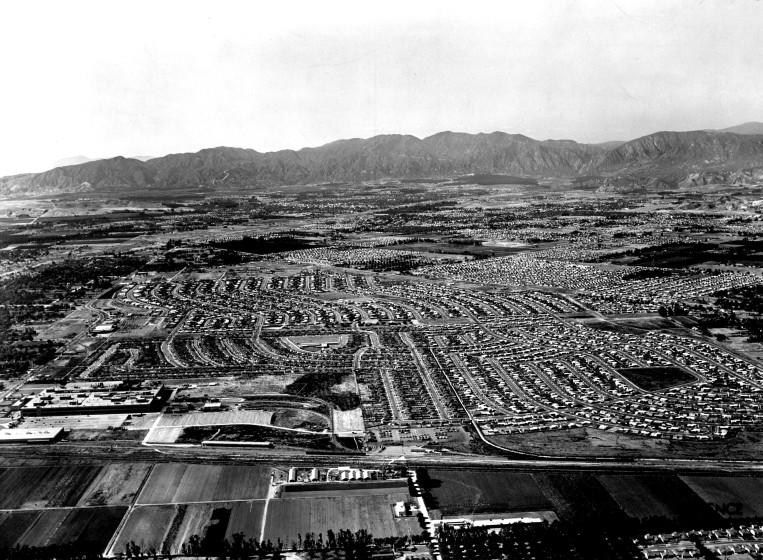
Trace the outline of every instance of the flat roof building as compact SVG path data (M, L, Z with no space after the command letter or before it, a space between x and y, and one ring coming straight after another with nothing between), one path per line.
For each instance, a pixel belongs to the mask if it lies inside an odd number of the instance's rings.
M0 444L9 443L52 443L61 437L63 433L63 428L58 427L56 428L9 428L0 430Z
M68 386L63 388L46 389L35 395L22 400L18 409L23 416L40 416L86 414L106 414L147 412L158 410L162 401L160 397L162 387L146 389L128 390L121 390L114 387L94 386Z

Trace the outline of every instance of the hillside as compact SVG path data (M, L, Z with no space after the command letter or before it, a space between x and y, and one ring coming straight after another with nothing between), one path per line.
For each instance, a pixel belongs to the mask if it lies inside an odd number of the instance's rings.
M688 132L660 132L629 141L607 152L600 160L593 163L593 169L599 173L620 174L657 177L670 180L681 179L689 174L707 170L719 171L738 170L763 164L763 136L745 135L707 131L692 131Z
M422 139L409 135L383 135L365 139L340 140L319 147L263 153L249 149L222 147L205 149L195 153L172 154L144 161L120 157L55 168L43 173L18 175L0 178L0 196L52 194L66 192L119 192L124 190L201 188L213 191L218 188L237 188L318 182L374 180L384 178L448 177L470 174L503 174L528 177L610 177L643 182L644 177L654 179L665 185L674 185L690 176L730 173L763 166L763 135L710 131L660 132L622 143L583 144L570 140L536 140L522 135L499 132L474 134L443 132ZM734 127L754 131L754 122Z
M723 129L717 132L728 132L737 134L754 135L763 135L763 123L759 122L748 122L738 125Z

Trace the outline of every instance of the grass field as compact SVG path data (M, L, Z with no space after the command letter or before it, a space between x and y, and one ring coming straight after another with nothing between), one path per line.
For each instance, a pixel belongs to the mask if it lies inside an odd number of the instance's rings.
M429 489L430 507L441 509L443 514L461 514L489 512L543 510L550 509L551 504L542 492L532 475L528 473L455 471L433 469L428 471L428 477L421 480L423 486Z
M270 468L257 466L237 466L193 465L177 463L157 464L153 469L138 499L139 504L155 504L212 501L222 501L236 499L253 499L266 497L270 481Z
M115 463L102 468L100 472L85 491L79 501L79 505L85 506L100 505L129 505L134 499L144 480L151 469L151 465L146 463Z
M54 467L21 467L0 469L0 509L9 509L70 506L76 505L80 497L99 473L101 467L85 466L56 466Z
M763 479L754 477L736 476L732 477L720 476L682 476L681 480L688 486L720 515L726 518L742 517L740 518L763 517Z
M617 371L622 375L640 388L647 391L656 391L691 382L696 380L697 378L688 372L677 367L647 367L643 368L622 368Z
M54 545L75 545L78 553L99 553L103 551L126 511L126 507L93 507L85 508L51 509L39 511L18 511L6 513L0 516L0 547L10 547L21 546L40 547Z
M395 519L391 508L395 502L408 499L407 492L403 494L373 495L361 498L355 496L335 497L317 497L312 499L294 498L271 500L266 521L265 538L275 542L279 538L288 545L297 540L297 533L304 535L308 532L325 535L328 530L348 529L354 531L366 529L376 537L399 536L419 534L422 530L416 518Z

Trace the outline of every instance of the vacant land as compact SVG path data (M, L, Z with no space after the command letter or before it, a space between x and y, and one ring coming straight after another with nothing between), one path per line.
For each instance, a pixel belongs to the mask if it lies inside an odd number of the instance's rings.
M151 465L146 463L128 463L122 464L118 463L105 466L85 491L79 501L79 505L129 505L134 499L144 480L151 469Z
M297 540L298 533L304 535L309 532L326 535L328 529L337 532L341 529L357 530L366 529L375 537L390 537L420 534L422 529L415 518L395 519L391 508L395 502L408 499L408 492L404 494L375 495L360 499L354 496L338 497L324 497L309 499L298 498L278 499L270 501L266 524L265 538L274 542L279 538L284 542L289 544Z
M100 468L92 466L57 466L53 467L21 467L0 469L0 509L33 509L43 507L51 507L72 506L76 505L80 497L99 473Z
M640 388L647 391L656 391L691 382L696 380L697 378L685 370L675 367L647 367L643 368L624 368L618 369L618 372Z
M234 499L266 498L270 479L270 468L257 466L238 466L192 465L176 463L157 464L152 471L146 484L138 499L139 504L155 504L212 501L222 501Z
M747 518L763 516L763 503L760 498L763 494L763 479L754 477L736 476L682 476L681 480L686 484L721 516L728 518Z
M530 473L458 471L438 470L428 470L428 476L423 477L421 482L429 491L430 507L440 509L444 515L455 514L540 510L549 509L551 505Z

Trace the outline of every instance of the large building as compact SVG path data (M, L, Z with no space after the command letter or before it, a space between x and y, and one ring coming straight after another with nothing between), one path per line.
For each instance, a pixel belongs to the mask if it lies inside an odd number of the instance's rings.
M63 433L63 428L16 428L0 429L0 444L9 443L52 443L61 437Z
M128 390L121 389L119 385L111 386L102 384L94 385L68 385L62 388L46 389L37 394L20 401L13 406L24 416L41 416L87 414L136 413L154 411L160 409L162 402L161 395L162 387Z

